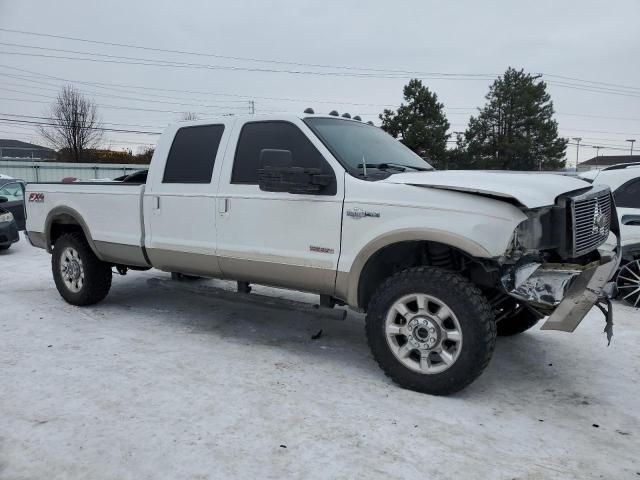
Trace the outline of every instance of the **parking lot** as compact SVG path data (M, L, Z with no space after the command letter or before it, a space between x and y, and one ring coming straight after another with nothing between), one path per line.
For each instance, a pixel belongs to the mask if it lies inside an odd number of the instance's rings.
M451 397L434 397L400 389L388 380L374 362L367 348L361 315L313 308L316 297L261 287L248 296L232 293L235 284L219 281L171 282L169 274L154 270L114 277L114 287L104 303L88 308L71 307L60 298L52 281L48 254L28 245L24 238L7 252L0 252L0 478L220 478L227 476L250 478L558 478L640 478L640 312L616 303L614 339L607 349L602 314L593 310L574 334L534 330L516 337L499 339L492 362L482 377L461 393Z

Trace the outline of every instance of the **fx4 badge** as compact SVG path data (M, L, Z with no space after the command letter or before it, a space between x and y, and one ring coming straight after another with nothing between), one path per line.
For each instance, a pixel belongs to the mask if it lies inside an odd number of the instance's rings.
M44 193L41 193L33 192L29 194L28 202L33 202L40 203L44 202L45 197Z
M379 212L366 211L356 207L357 208L350 209L346 211L346 215L355 219L360 219L366 217L370 217L377 218L381 217Z

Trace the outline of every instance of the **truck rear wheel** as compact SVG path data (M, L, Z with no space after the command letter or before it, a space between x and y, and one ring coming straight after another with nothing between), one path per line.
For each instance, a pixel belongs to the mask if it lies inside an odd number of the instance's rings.
M461 275L438 268L418 267L402 271L392 276L379 287L369 305L366 322L366 331L369 345L377 362L387 376L403 387L425 393L443 395L455 393L473 382L487 366L494 349L496 337L496 324L490 305L479 289Z
M55 283L60 295L70 304L80 306L92 305L104 299L110 290L112 277L111 266L99 260L93 252L83 236L78 233L70 233L60 236L55 243L52 256L52 270Z

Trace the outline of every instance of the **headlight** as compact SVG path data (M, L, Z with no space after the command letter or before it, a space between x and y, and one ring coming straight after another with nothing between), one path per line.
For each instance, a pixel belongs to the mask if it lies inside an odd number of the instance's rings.
M12 222L14 219L13 214L9 212L7 213L0 214L0 223L7 222Z
M555 249L561 246L562 238L566 224L565 218L566 214L564 209L559 207L546 207L540 209L530 210L526 211L528 219L521 223L516 229L515 235L517 245L526 251Z

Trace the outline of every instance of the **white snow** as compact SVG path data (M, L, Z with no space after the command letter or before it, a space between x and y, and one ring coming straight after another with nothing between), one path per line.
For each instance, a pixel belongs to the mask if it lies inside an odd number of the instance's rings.
M361 316L350 312L344 322L338 312L320 310L290 300L315 302L312 296L259 287L249 297L230 293L233 284L211 280L188 283L170 282L168 274L156 271L115 276L111 293L103 303L89 308L74 308L61 300L51 278L48 254L29 245L24 239L0 256L0 478L93 479L345 478L532 479L640 478L640 314L616 303L615 336L607 349L601 313L593 311L574 334L535 330L514 338L501 338L487 371L465 391L452 397L433 397L404 390L389 382L373 361L365 341ZM323 334L317 341L309 338L322 328Z

